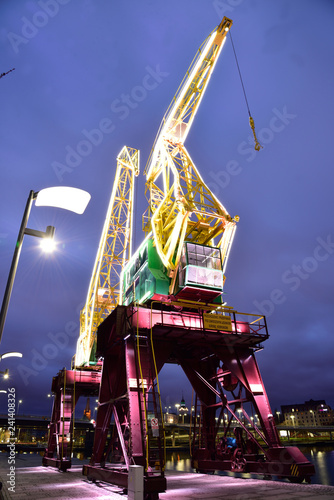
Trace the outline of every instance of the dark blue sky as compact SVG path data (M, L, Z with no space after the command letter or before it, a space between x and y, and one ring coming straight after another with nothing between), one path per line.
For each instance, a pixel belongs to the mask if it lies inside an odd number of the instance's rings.
M145 208L143 169L163 115L200 44L225 14L234 21L232 34L258 136L264 148L258 153L254 151L245 103L229 38L224 48L185 145L203 177L230 213L241 216L226 275L227 304L242 312L267 313L270 338L257 358L273 410L280 405L322 398L334 407L334 319L333 136L334 42L333 38L334 4L329 0L215 0L126 0L110 2L87 0L2 1L0 5L1 73L15 67L15 71L0 79L1 132L0 263L0 293L2 298L21 218L29 191L60 184L83 188L93 196L84 215L33 206L28 227L43 230L50 224L55 225L59 251L49 258L41 255L36 238L25 237L0 352L19 349L25 354L22 360L2 361L0 369L11 368L11 381L0 383L0 388L14 386L23 402L19 413L48 413L51 379L63 366L69 367L78 336L79 312L85 299L114 178L116 157L124 144L141 150L141 174L137 185L136 246L142 241L141 215ZM164 367L160 379L164 402L174 404L184 392L188 404L191 392L177 367ZM6 411L6 397L1 396L0 411ZM92 135L92 129L102 128L103 133ZM87 148L87 135L94 143Z

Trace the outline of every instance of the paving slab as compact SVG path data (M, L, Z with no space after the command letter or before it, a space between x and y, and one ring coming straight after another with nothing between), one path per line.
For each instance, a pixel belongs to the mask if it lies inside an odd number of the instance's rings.
M334 500L334 486L295 484L279 481L270 481L259 479L246 479L224 475L210 475L187 472L179 472L174 470L166 472L168 491L159 494L159 500L195 500L199 499L212 500L284 500L307 499ZM82 474L82 466L84 462L74 459L72 467L68 472L64 473L49 467L43 467L41 463L42 457L38 455L18 455L15 464L15 491L10 490L10 483L7 484L9 467L7 455L2 453L0 457L0 479L3 484L1 494L3 500L25 500L29 499L40 500L48 499L69 500L75 499L86 500L98 499L103 500L126 500L127 496L122 489L115 486L100 482L90 483Z
M199 474L193 473L176 473L173 471L170 475L167 471L167 482L168 490L158 496L160 500L188 500L192 499L219 500L269 500L273 499L278 500L312 499L330 500L334 500L334 486L300 484L296 484L280 481L269 481L261 479L246 479L228 476Z

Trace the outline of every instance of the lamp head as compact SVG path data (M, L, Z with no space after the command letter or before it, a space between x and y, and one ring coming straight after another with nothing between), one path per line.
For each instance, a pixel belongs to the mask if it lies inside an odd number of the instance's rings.
M18 357L22 358L22 353L18 352L9 352L5 353L1 355L0 356L0 360L10 357Z
M77 188L61 186L60 186L43 189L36 194L36 200L35 202L36 206L50 206L72 211L81 215L85 210L90 200L91 196L88 192Z

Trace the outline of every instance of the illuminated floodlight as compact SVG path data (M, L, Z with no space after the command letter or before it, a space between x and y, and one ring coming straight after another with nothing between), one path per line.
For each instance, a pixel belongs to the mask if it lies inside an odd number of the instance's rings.
M43 189L38 192L35 203L36 206L50 206L72 211L81 215L85 210L92 196L86 191L76 188L64 186L58 186Z

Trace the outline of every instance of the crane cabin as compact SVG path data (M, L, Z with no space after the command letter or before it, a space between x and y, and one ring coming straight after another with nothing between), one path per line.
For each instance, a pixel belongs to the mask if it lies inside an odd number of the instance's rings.
M142 243L125 268L121 279L122 295L121 301L122 305L129 305L134 302L141 304L154 300L166 300L172 296L178 299L206 302L222 303L222 297L224 280L222 254L220 248L203 245L191 242L184 242L182 249L180 261L175 272L176 276L174 288L170 295L170 289L172 278L168 276L168 271L160 258L152 237L148 237Z

